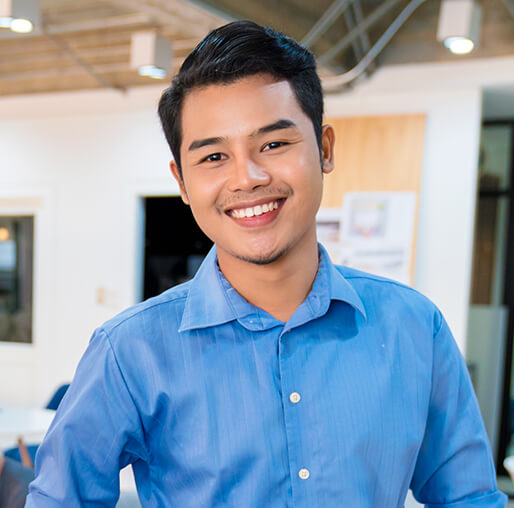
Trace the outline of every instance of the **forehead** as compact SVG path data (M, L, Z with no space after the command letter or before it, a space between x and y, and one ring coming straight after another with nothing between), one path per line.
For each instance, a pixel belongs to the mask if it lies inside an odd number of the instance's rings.
M195 89L186 96L183 104L181 117L182 123L182 146L186 146L191 140L215 136L220 137L231 137L241 135L247 135L256 129L280 119L291 119L299 126L304 124L308 127L310 121L300 108L294 92L287 80L278 81L269 75L256 75L241 79L233 83L227 84L215 84Z

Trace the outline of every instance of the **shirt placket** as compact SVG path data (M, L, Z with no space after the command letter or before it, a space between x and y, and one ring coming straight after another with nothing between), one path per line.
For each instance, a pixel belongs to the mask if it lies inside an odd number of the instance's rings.
M295 363L295 359L291 342L295 333L294 329L289 329L282 332L279 339L279 346L278 350L282 401L287 442L289 467L292 493L292 506L296 508L308 508L308 499L313 497L309 494L312 488L312 473L306 446L301 441L299 408L306 402L302 400L302 388L296 380L295 369L299 368Z

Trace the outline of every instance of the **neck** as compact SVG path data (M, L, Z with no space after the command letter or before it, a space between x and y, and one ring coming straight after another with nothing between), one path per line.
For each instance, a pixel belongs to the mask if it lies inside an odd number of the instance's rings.
M299 246L281 256L277 261L266 265L258 265L234 258L225 252L218 250L218 260L221 271L234 289L250 303L262 309L280 321L286 322L306 298L311 289L317 273L319 263L317 242L314 235L314 240L303 246Z

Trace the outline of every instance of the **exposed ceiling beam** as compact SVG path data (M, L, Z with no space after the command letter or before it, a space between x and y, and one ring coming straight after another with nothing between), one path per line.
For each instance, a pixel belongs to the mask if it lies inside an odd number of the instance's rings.
M337 19L342 12L348 7L353 0L335 0L319 19L306 35L301 39L301 44L306 47L310 47Z
M164 25L171 27L179 32L184 30L187 27L188 32L200 36L204 36L206 31L210 29L213 21L207 16L205 12L201 12L199 8L195 8L193 13L188 5L181 3L179 4L175 1L167 2L163 4L156 2L151 3L145 0L110 0L108 1L121 6L129 7L140 13L150 16L152 20L160 25ZM174 12L170 12L169 7L175 8Z
M354 19L352 9L346 9L343 14L348 31L350 32L355 29L356 23ZM361 43L360 36L352 41L351 45L357 61L361 59L363 55L363 48L361 47Z
M77 66L72 66L64 68L28 71L24 71L7 74L0 73L0 81L17 81L43 79L54 79L66 76L71 76L85 73L83 72L85 71ZM134 73L134 70L130 67L129 63L115 63L111 64L96 64L89 67L98 75L102 74L123 73L127 72ZM183 63L184 58L174 60L175 70ZM155 82L148 79L148 82Z
M358 26L363 24L364 19L360 0L354 0L352 5L356 20ZM361 31L359 36L361 43L362 49L365 54L371 47L369 38L366 29Z
M96 39L96 45L90 46L83 43L87 41L76 40L67 42L69 48L71 49L82 58L90 58L121 55L130 53L130 32L115 38L106 34L99 34ZM49 60L55 58L56 50L54 44L49 42L48 38L38 37L26 42L23 46L19 44L2 47L2 57L0 61L0 66L5 62L9 60L20 62L28 61L35 62ZM198 44L199 39L193 39L173 40L173 48L175 55L184 52L189 52Z
M22 64L30 64L51 63L62 58L62 52L60 49L43 52L38 54L28 51L26 47L24 51L12 52L3 51L0 63L0 68L5 65ZM92 48L76 49L74 51L80 59L86 58L111 57L127 56L127 61L130 50L128 45Z
M213 6L207 2L202 0L189 0L188 3L192 5L201 10L206 11L220 20L220 24L235 21L238 19L224 9L221 9Z
M511 0L502 0L502 1L505 6L509 11L512 16L514 17L514 2Z
M43 28L45 33L55 35L60 34L73 33L123 27L127 26L144 25L150 24L151 20L148 15L138 13L128 15L118 16L114 16L106 18L92 19L77 22L55 25L47 25ZM9 38L21 38L25 39L31 37L35 37L43 35L41 29L36 29L30 34L17 34L9 30L0 31L0 39Z
M218 9L212 7L203 2L197 2L189 0L153 0L153 4L160 4L162 8L169 9L182 18L193 23L197 23L202 20L209 24L212 28L216 26L221 25L234 20L234 18Z
M345 36L335 45L328 51L317 59L320 64L326 64L343 50L365 31L369 29L374 24L383 16L397 4L398 4L399 0L388 0L379 7L377 8L354 29Z
M326 91L335 90L352 82L363 74L371 64L415 10L427 0L410 0L400 13L388 27L368 52L357 65L348 71L340 75L323 79L322 84Z
M0 74L0 81L45 79L48 78L54 79L64 76L82 74L84 71L76 66L71 66L65 68L19 72L7 74ZM131 70L128 63L126 64L109 64L92 66L95 73L108 73L123 72Z
M70 48L68 47L66 43L59 39L56 35L50 34L45 34L60 50L64 54L71 58L74 63L93 78L101 87L114 89L125 92L125 88L114 84L110 82L96 72L93 67L88 64L81 58Z

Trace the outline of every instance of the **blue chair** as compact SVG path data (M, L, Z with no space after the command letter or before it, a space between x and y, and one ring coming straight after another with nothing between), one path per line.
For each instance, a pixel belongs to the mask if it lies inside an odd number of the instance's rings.
M64 396L70 385L71 384L64 384L58 388L49 401L45 408L56 411L61 401ZM18 447L14 447L3 451L5 456L17 461L21 462L20 452ZM30 456L33 463L34 463L37 450L39 446L38 444L30 444L26 446Z
M64 384L58 388L48 403L46 407L46 409L54 410L55 411L58 407L61 401L64 396L70 385L71 384Z

